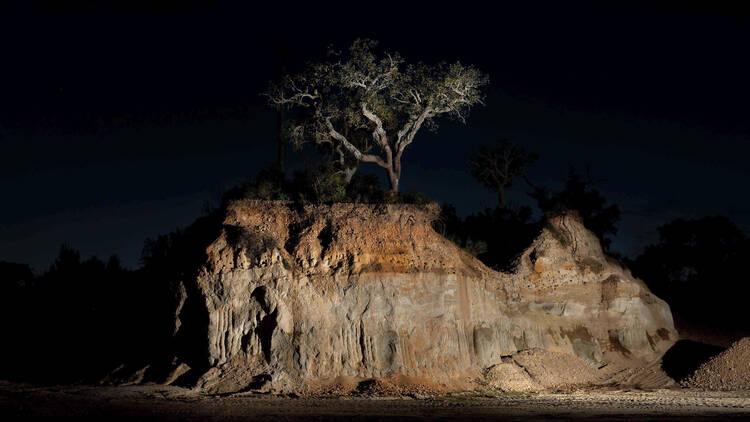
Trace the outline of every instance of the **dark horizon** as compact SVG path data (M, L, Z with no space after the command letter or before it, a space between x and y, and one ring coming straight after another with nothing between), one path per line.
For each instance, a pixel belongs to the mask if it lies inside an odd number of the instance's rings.
M344 49L357 37L373 38L412 61L456 61L474 65L491 75L486 107L473 110L465 126L444 121L436 134L421 131L405 156L402 190L418 189L434 200L454 204L462 216L496 205L496 198L469 176L466 157L480 146L505 138L541 156L528 175L536 183L559 187L571 165L581 170L589 163L600 192L624 211L611 249L630 257L656 239L656 227L673 219L725 214L746 232L750 231L750 198L741 194L750 174L745 158L750 152L750 59L744 51L750 32L747 7L669 2L580 2L561 4L545 2L487 10L467 5L463 11L405 9L405 24L390 30L354 19L347 13L321 9L286 12L212 3L157 7L129 6L54 5L42 2L5 6L0 21L7 41L0 113L0 188L6 205L0 212L0 260L28 263L41 272L52 262L62 243L103 259L116 252L126 266L136 267L144 239L190 224L200 213L202 203L274 162L276 151L276 116L259 94L277 74L281 63L276 45L285 34L291 71L324 55L329 43ZM530 204L518 182L509 196L515 204ZM290 150L291 168L302 168ZM389 18L385 10L372 21Z

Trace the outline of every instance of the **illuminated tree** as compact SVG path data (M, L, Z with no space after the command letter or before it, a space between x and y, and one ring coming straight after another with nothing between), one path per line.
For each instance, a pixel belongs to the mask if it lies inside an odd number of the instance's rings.
M398 191L402 170L401 163L403 154L421 128L436 129L436 117L449 117L464 123L471 107L483 103L482 89L488 82L488 77L472 66L466 66L459 63L428 65L421 63L407 64L398 53L375 54L376 41L368 40L356 40L345 54L331 50L328 61L310 64L299 73L286 76L269 87L265 94L273 106L297 109L299 117L289 130L289 138L297 147L309 141L326 147L335 154L342 173L350 180L360 162L374 163L386 170L392 192Z

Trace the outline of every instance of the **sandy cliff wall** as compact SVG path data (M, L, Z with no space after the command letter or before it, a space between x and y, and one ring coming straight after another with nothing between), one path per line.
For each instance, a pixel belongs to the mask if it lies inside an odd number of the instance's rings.
M247 201L230 205L216 239L207 247L207 260L196 279L187 281L185 291L194 305L180 310L178 329L200 334L204 341L190 343L191 366L202 374L196 384L210 392L229 392L261 387L285 391L305 391L345 377L356 379L402 375L431 381L446 388L465 388L490 368L520 351L537 348L576 356L595 368L643 367L659 359L677 338L668 306L618 263L604 255L597 239L572 215L553 218L521 257L513 274L494 272L435 232L430 223L439 210L434 206L334 204L298 208L282 203ZM203 317L187 315L199 310Z

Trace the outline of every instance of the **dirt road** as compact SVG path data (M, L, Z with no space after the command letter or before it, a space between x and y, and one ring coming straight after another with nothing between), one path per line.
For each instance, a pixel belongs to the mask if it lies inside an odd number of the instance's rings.
M359 421L494 420L505 421L580 420L609 420L614 421L637 420L750 420L750 392L702 392L693 390L625 391L598 391L517 395L455 395L424 398L374 398L352 397L324 398L295 398L266 395L216 397L174 387L146 386L118 387L70 386L38 386L0 382L0 418L7 421L9 417L31 419L48 416L71 416L77 419L163 420L223 420L286 421L315 420Z

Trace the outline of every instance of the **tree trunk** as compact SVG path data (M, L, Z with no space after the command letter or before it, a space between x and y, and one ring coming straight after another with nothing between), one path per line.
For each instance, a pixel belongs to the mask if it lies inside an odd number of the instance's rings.
M359 167L355 166L350 168L345 168L343 171L344 174L345 184L348 185L350 184L352 179L356 172L357 172L358 168Z
M499 193L500 205L501 209L505 209L506 207L506 203L504 187L502 187L499 189Z
M387 171L390 183L390 187L391 187L390 191L393 193L397 193L399 188L399 177L397 173L392 169L388 168Z
M284 121L284 117L283 108L279 108L278 113L278 128L277 151L277 160L278 168L281 173L285 173L285 142L283 130Z
M284 111L283 107L279 107L278 112L278 132L277 159L278 167L281 173L285 174L285 139L283 131L284 127ZM280 79L283 79L287 72L286 61L287 63L286 33L282 31L280 43L280 56L281 60L280 65Z
M392 193L397 193L399 189L399 184L401 173L401 154L402 153L398 152L395 157L389 157L390 168L387 168Z

